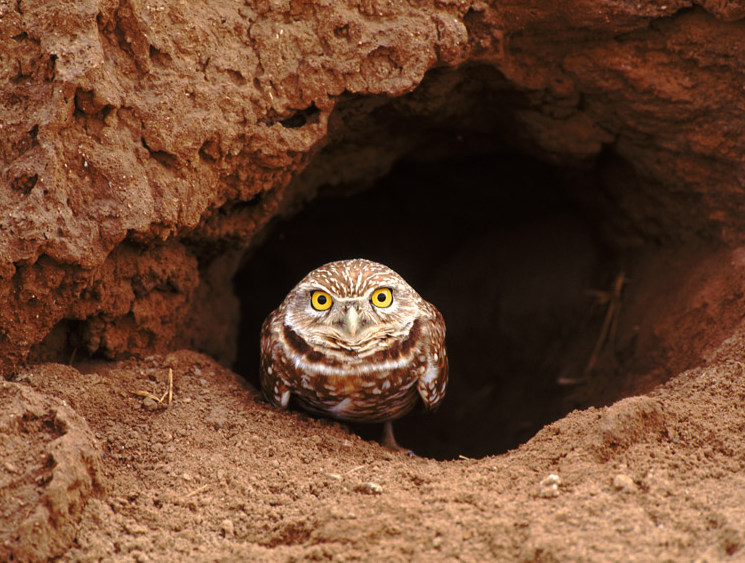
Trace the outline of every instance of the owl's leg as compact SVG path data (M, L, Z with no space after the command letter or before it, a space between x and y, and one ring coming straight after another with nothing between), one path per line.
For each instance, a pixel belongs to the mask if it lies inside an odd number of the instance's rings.
M413 456L413 452L409 449L398 445L395 439L393 431L392 421L387 421L383 423L383 430L380 442L382 446L390 450L394 451L407 453L408 455Z
M380 442L382 446L392 450L398 450L399 448L394 436L392 424L392 421L387 421L383 423L383 431L381 437Z

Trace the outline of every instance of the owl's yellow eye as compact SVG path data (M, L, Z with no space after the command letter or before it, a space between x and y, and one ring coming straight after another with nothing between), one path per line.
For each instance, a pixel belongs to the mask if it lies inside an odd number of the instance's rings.
M331 306L333 301L330 295L324 291L317 290L312 293L311 298L311 304L314 309L319 311L323 311L328 310Z
M389 307L392 303L393 297L391 289L387 288L379 288L372 293L371 300L376 307L383 308Z

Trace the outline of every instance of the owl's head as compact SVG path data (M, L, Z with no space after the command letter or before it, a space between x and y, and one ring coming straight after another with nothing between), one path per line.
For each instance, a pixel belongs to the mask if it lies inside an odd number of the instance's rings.
M284 323L311 345L327 348L364 349L367 344L406 335L417 317L421 314L421 307L424 301L396 272L381 264L363 259L353 259L329 263L312 271L296 285L284 301L285 313Z

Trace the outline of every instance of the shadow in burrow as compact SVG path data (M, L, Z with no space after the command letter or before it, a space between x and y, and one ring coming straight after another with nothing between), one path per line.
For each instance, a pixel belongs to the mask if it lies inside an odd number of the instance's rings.
M588 205L572 198L578 176L518 153L497 153L432 161L404 160L372 188L352 196L318 197L293 219L276 222L264 243L253 251L234 281L242 304L241 353L234 368L258 386L258 337L262 320L309 270L332 260L363 257L385 263L401 274L421 295L439 308L448 324L447 342L451 371L447 398L436 414L413 413L394 424L398 441L418 454L441 459L497 454L520 445L543 426L577 407L606 402L614 393L605 386L601 398L590 391L592 378L622 369L633 357L633 350L609 350L614 344L606 341L596 352L611 301L605 301L622 271L623 257L605 242L596 222L605 219ZM370 439L378 438L379 425L353 425L353 430ZM593 183L592 174L583 173L584 182Z

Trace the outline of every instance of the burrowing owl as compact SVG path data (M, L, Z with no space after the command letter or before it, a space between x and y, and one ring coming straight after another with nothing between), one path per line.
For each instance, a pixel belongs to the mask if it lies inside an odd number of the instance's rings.
M286 408L292 394L300 406L308 411L346 421L384 423L383 445L397 449L390 422L407 414L420 399L427 410L435 410L444 398L448 377L448 363L445 347L445 324L442 316L434 306L423 299L397 273L383 265L362 258L329 263L311 272L294 287L281 304L263 323L261 337L261 384L267 398L273 405Z

